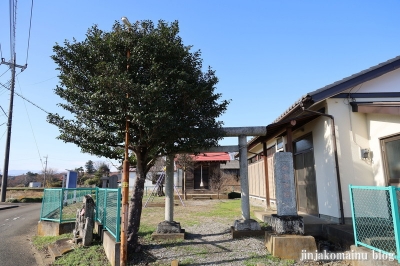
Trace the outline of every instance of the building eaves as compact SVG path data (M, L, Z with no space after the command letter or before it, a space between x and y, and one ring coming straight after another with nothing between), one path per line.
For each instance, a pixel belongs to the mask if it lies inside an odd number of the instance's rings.
M303 96L282 113L278 118L273 121L274 124L278 122L292 113L297 108L303 103L307 103L311 104L316 103L331 97L343 91L358 85L364 82L371 80L387 73L395 70L400 68L400 55L394 58L362 71L328 85L314 91L310 92Z

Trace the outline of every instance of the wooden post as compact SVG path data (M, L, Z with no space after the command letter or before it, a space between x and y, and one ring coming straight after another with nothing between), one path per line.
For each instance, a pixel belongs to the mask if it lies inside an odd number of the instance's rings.
M265 176L265 180L266 198L266 206L268 210L270 207L270 203L269 186L268 168L267 147L267 143L265 141L263 144L263 158L264 162Z

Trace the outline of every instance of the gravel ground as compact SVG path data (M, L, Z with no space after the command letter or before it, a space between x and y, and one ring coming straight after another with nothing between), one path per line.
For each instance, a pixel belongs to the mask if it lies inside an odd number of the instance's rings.
M135 256L132 265L171 265L171 260L178 260L180 265L219 265L224 266L247 265L255 265L262 262L266 265L319 265L342 266L351 264L341 261L336 261L332 262L324 261L316 261L298 262L287 260L282 260L272 257L266 249L264 243L264 237L253 237L237 239L232 239L230 231L230 227L234 221L225 220L221 218L209 218L202 221L201 225L197 225L184 228L186 232L185 240L175 242L144 245L142 253ZM203 204L202 202L194 203L199 205Z

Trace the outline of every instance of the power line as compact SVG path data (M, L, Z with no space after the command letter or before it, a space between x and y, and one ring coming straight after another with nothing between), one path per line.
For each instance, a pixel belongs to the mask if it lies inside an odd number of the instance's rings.
M48 112L41 107L34 103L18 93L14 91L14 95L15 94L26 101L33 105L39 109L45 112L45 113L49 114L49 112ZM8 90L10 90L10 88L9 88L4 85L0 83L0 85L7 89Z
M29 114L27 110L27 108L25 103L24 101L24 105L27 115L28 119L31 129L32 133L35 143L38 153L40 162L41 162L42 166L43 169L43 162L42 162L40 153L36 139L33 129ZM22 93L22 91L19 81L18 77L17 79L18 85L20 89L21 93Z
M4 73L0 75L0 78L2 76L10 70L9 67Z
M31 2L31 7L30 18L29 27L28 42L27 49L26 60L26 64L27 66L29 51L30 43L30 39L31 29L32 21L33 5L33 0Z

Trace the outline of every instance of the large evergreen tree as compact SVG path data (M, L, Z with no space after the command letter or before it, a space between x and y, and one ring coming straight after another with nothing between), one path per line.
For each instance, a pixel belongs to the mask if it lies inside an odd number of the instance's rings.
M60 131L59 139L76 144L85 152L114 159L122 159L126 119L129 119L129 149L131 153L130 161L136 160L137 177L130 203L129 212L128 243L130 250L136 248L142 208L142 199L146 174L160 155L174 154L180 151L191 151L197 148L215 146L223 135L220 129L222 122L216 120L226 109L229 102L221 99L221 94L214 92L218 81L214 71L210 68L203 72L200 50L192 52L190 46L185 46L180 38L178 22L168 23L160 20L156 26L150 21L136 22L129 30L116 21L111 32L102 31L96 25L89 29L84 41L65 41L63 45L56 44L53 49L55 54L51 57L58 66L60 83L54 92L65 101L58 105L71 113L72 117L64 117L57 114L49 114L48 121L58 127Z
M87 175L88 174L93 174L95 171L94 165L93 161L89 160L90 161L87 161L85 165Z

